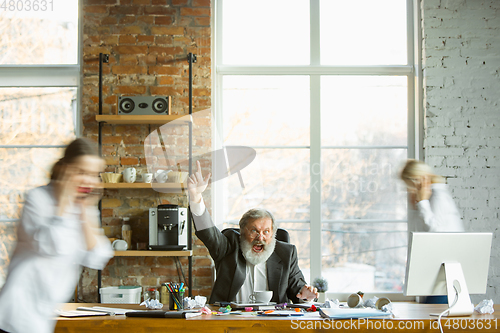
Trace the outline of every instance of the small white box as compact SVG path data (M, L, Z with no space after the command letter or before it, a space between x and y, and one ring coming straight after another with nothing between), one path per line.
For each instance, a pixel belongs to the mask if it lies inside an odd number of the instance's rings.
M141 304L141 294L142 288L140 287L129 288L109 287L101 288L99 291L101 299L101 303L122 304Z

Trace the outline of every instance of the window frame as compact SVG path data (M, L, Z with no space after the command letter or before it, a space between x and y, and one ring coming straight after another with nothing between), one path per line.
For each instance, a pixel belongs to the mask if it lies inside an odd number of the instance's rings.
M77 92L76 101L76 110L75 133L76 137L81 137L83 128L82 123L81 110L82 92L81 94L82 80L81 69L82 65L83 29L82 15L78 14L77 57L77 63L66 65L49 64L45 65L15 65L11 64L5 65L0 65L0 88L51 88L55 87L76 88ZM0 144L0 148L10 149L11 148L30 148L57 149L64 148L66 145L4 145ZM7 225L14 225L19 219L10 219L0 218L0 223ZM78 12L82 13L83 2L78 0Z
M407 10L407 65L355 66L330 66L320 65L320 54L319 50L320 36L320 5L319 0L310 0L310 22L311 63L307 66L231 66L223 65L222 52L222 12L223 0L217 0L213 3L212 30L212 68L214 68L212 102L215 111L214 116L213 139L214 149L219 149L223 147L222 136L223 121L222 114L222 82L224 76L233 75L308 75L310 79L311 96L310 101L310 128L314 128L310 133L310 165L319 165L321 158L321 150L326 148L321 146L320 105L320 80L322 75L394 75L407 77L408 109L408 126L407 131L408 135L407 150L408 158L423 159L423 81L421 60L422 52L422 33L419 25L420 19L419 1L406 0ZM310 219L302 221L310 224L311 241L310 256L310 271L311 277L321 276L321 229L322 225L321 212L321 192L310 191ZM212 186L213 208L213 216L219 225L223 222L223 186L216 183ZM409 300L399 292L380 292L376 294L380 298L384 294L394 300ZM311 183L321 183L321 174L310 171ZM345 299L348 294L340 293L328 293L329 298ZM266 148L291 148L278 146L266 146Z

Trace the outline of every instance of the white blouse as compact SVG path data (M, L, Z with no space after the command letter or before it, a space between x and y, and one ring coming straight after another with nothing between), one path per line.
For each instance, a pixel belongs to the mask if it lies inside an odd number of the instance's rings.
M80 265L86 266L93 269L103 269L114 254L109 241L100 228L101 236L97 237L97 245L88 252L81 225L79 207L72 207L66 210L63 217L56 216L57 203L53 193L53 188L50 184L32 190L27 194L21 220L17 227L17 244L11 259L5 284L0 292L0 329L13 333L30 333L34 332L45 333L53 332L56 323L54 319L56 315L54 311L58 304L69 301L79 280ZM93 208L93 214L98 214L97 210Z
M457 208L449 192L448 192L446 184L431 184L432 193L429 200L423 200L417 203L416 211L410 207L408 221L408 232L464 232L464 226Z

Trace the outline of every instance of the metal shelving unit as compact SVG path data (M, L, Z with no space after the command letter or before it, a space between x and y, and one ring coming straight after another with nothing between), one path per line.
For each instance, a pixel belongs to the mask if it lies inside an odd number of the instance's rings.
M109 55L100 53L99 58L99 114L95 117L99 125L98 130L98 139L99 153L102 157L102 126L105 124L120 124L125 125L152 124L161 125L180 118L184 115L102 115L102 71L103 63L109 63ZM188 279L187 284L189 292L189 296L192 297L192 258L193 254L192 245L192 223L190 214L188 214L188 240L187 250L181 251L115 251L115 256L157 256L188 257ZM146 183L107 183L103 185L105 189L152 189L153 185ZM190 53L186 56L189 64L189 115L192 115L193 109L192 98L193 100L192 89L193 76L192 71L192 64L196 62L196 55ZM169 189L172 193L181 192L185 189L182 184L174 183L165 183L163 184L155 184L155 187ZM186 122L189 127L189 174L192 174L192 121ZM102 285L102 272L98 269L98 291ZM102 207L100 201L99 208L102 216Z

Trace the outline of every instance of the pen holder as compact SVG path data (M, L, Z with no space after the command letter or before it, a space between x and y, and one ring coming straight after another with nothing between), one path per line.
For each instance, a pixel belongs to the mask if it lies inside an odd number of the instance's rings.
M183 310L183 305L184 291L176 291L170 295L169 300L169 310L175 310L179 311ZM175 302L174 297L176 298L179 303L180 306Z

